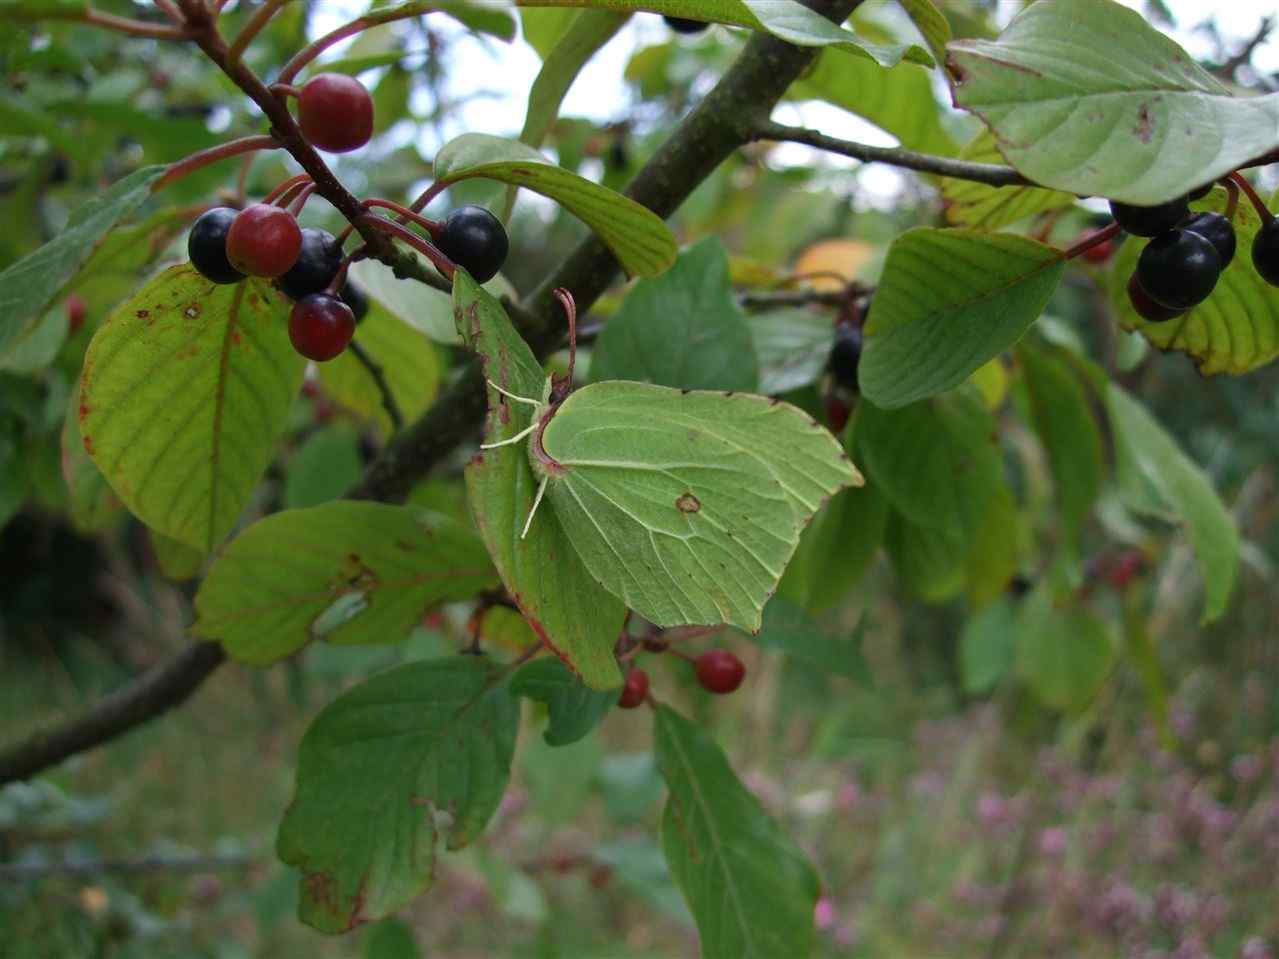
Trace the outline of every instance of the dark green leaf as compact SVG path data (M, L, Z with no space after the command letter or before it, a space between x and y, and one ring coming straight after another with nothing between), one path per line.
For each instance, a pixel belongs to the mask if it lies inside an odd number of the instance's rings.
M820 612L838 603L864 575L876 556L883 539L889 511L887 503L873 482L868 481L865 486L841 491L824 505L801 536L800 543L782 578L777 592L812 613Z
M363 468L357 437L347 429L327 428L312 434L290 459L288 463L284 490L284 505L286 509L297 509L315 506L337 499L360 479Z
M836 636L815 621L801 608L779 596L773 598L764 609L762 630L752 638L761 646L781 652L801 660L825 673L842 676L868 687L872 685L872 676L861 649L865 634L867 621L864 616L849 636Z
M547 744L553 746L568 745L581 739L593 730L610 710L617 704L618 690L594 690L586 686L559 659L543 658L524 664L511 680L511 693L546 704L548 711L549 724L543 736Z
M1017 609L1008 598L1001 598L974 615L966 623L960 637L959 650L959 665L964 691L971 695L981 695L987 693L1000 683L1013 667L1015 659L1017 628Z

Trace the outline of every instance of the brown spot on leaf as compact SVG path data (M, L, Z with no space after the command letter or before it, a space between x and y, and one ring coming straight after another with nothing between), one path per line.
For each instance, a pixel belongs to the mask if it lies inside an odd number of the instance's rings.
M694 513L699 512L701 508L701 504L698 498L690 492L684 492L675 502L676 507L683 513Z
M1154 119L1148 104L1143 102L1138 109L1138 122L1133 132L1142 143L1147 144L1151 142L1154 132Z
M94 452L94 446L92 438L86 434L83 438L83 444L87 453L92 456Z
M136 311L136 317L140 319L144 319L149 318L150 312L144 309Z
M407 540L401 539L397 539L395 542L396 547L401 550L407 552L412 552L416 550L414 544Z
M183 314L187 319L195 319L199 317L201 313L201 310L198 304L193 303L190 304L184 309Z

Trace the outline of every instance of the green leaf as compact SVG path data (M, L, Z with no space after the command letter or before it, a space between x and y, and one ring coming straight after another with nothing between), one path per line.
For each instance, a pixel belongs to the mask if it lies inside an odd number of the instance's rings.
M1065 262L1057 249L1013 235L916 228L900 236L891 246L865 330L866 342L859 368L860 390L875 406L899 407L955 387L985 363L1014 344L1041 314L1062 275Z
M188 581L195 578L203 567L207 555L187 545L162 534L151 531L151 540L157 564L165 577L176 582Z
M79 389L72 391L61 436L61 469L68 492L68 507L73 527L83 534L95 533L107 527L121 511L122 505L93 461L85 450L80 431L80 418Z
M834 636L810 617L804 609L779 596L770 600L763 613L763 625L754 640L762 647L778 651L802 661L826 673L851 679L866 687L872 686L871 672L862 652L867 623L865 615L849 636Z
M961 534L951 530L927 527L914 523L898 512L892 512L889 517L885 534L885 547L895 571L907 593L930 603L941 603L952 599L962 591L966 579L965 556L968 545Z
M1013 668L1016 654L1017 620L1017 607L1005 597L992 603L974 615L966 623L959 640L959 666L964 692L970 695L982 695L994 689Z
M635 611L659 626L724 623L754 632L761 626L761 614L813 513L837 490L863 481L832 434L796 407L751 394L684 391L622 380L591 384L571 394L544 423L538 443L549 459L547 495L555 515L591 574Z
M1233 219L1239 254L1222 273L1210 297L1182 317L1161 323L1149 323L1138 316L1127 295L1126 284L1147 241L1131 236L1121 247L1110 268L1110 299L1123 328L1137 331L1159 349L1184 353L1195 361L1201 373L1241 375L1279 359L1279 292L1257 273L1249 255L1260 221L1246 202L1241 204ZM1217 190L1207 202L1194 204L1196 209L1224 210L1224 190Z
M116 223L130 214L149 198L155 181L168 169L163 166L149 166L128 175L76 210L58 235L51 241L0 272L0 352L5 352L15 340L29 330L33 322L42 315L89 258L95 249Z
M542 60L546 59L577 17L579 11L566 7L555 7L535 8L523 5L519 9L523 39L531 45Z
M427 336L403 322L372 300L368 314L358 327L354 339L379 366L405 421L412 422L425 411L437 394L441 375L440 354ZM319 381L335 402L365 420L377 422L385 436L392 432L392 424L383 404L381 392L368 369L349 349L332 360L319 365ZM402 285L426 288L422 284L400 281ZM442 296L447 309L448 298Z
M1074 194L1028 186L993 187L977 182L946 177L941 184L946 219L952 225L993 230L1042 212L1069 207L1075 202ZM1005 163L994 136L989 130L983 130L960 151L959 158L967 161L997 164Z
M83 369L80 418L85 448L129 509L150 527L201 550L211 551L234 526L271 458L276 440L301 385L305 363L289 343L285 320L287 304L267 283L255 279L232 285L213 285L186 263L163 272L118 308L91 341Z
M519 142L483 134L465 134L449 142L435 155L436 184L447 184L474 177L488 178L528 189L551 198L591 227L612 251L626 272L643 276L659 275L673 264L677 252L674 238L662 220L651 211L630 199L551 163L537 151Z
M1086 610L1075 608L1058 608L1046 589L1039 589L1024 601L1017 620L1016 659L1019 673L1044 703L1053 708L1074 711L1086 705L1098 694L1115 661L1116 645L1105 624Z
M366 502L337 502L273 514L253 524L231 542L212 565L196 597L195 635L220 640L232 658L259 666L285 658L316 637L343 644L401 641L429 608L441 602L466 600L497 582L482 545L470 529L444 517L405 507Z
M1143 206L1165 202L1224 174L1279 145L1279 94L1237 98L1176 43L1147 24L1140 14L1112 0L1039 0L1020 13L995 41L972 39L951 42L948 64L955 79L955 105L976 112L995 134L1005 158L1026 177L1045 186L1082 195L1100 195Z
M1022 521L1010 491L1001 483L992 491L983 519L974 536L965 561L966 594L971 605L976 608L984 606L1004 592L1018 568Z
M11 94L0 94L0 122L6 137L30 136L43 138L63 153L74 153L76 149L76 140L70 128L64 128L56 116L52 114L43 106L30 102L25 98ZM0 18L4 14L5 7L0 5Z
M867 482L863 487L840 491L819 511L801 537L799 545L778 587L778 595L787 598L812 613L818 613L837 604L865 574L874 560L883 541L889 511L886 501L873 482Z
M53 362L66 339L69 331L69 320L64 302L50 308L39 321L28 328L27 332L11 345L7 353L0 356L0 371L21 374L35 373L46 368Z
M971 539L983 519L991 491L1002 483L1002 462L992 440L996 428L992 416L976 398L967 392L958 392L897 410L881 410L864 403L857 412L855 447L868 474L893 507L913 523L959 535L960 541Z
M549 746L562 746L576 742L591 732L617 703L618 693L616 689L600 691L586 687L559 659L543 658L527 663L511 679L511 693L544 703L548 710L549 724L543 736Z
M657 761L670 793L662 819L662 845L669 867L697 922L703 959L772 959L807 956L812 946L814 910L819 891L818 877L804 855L736 777L719 747L696 725L664 705L656 709L655 744Z
M530 510L537 484L523 449L512 445L483 451L466 468L467 494L477 525L501 578L532 628L592 689L613 689L622 682L613 649L624 622L625 609L620 601L600 586L588 572L551 512L520 538L519 534ZM517 395L540 395L546 376L494 297L478 286L463 269L454 278L454 300L459 332L481 359L486 378ZM529 425L532 409L524 404L508 403L490 388L484 442L491 443L514 436Z
M671 269L658 278L638 282L630 291L618 312L607 322L596 343L591 362L591 380L632 380L685 389L754 391L758 378L751 332L732 295L727 254L718 238L711 236L682 252Z
M300 744L295 796L280 826L276 852L285 863L302 869L300 919L323 932L340 932L393 913L429 885L433 874L437 836L436 814L448 814L447 846L457 850L475 839L496 810L509 778L519 719L519 705L487 663L467 656L406 665L387 671L345 693L319 713Z
M934 58L940 63L946 60L946 48L952 37L950 25L946 18L930 0L898 0L899 4L906 12L927 43Z
M288 461L283 497L285 509L297 509L315 506L337 499L360 479L363 469L357 436L348 430L340 428L328 428L314 432Z
M22 21L49 18L59 18L74 19L88 8L87 0L0 0L0 20L13 20Z
M1047 452L1061 516L1060 534L1071 542L1078 544L1082 526L1100 492L1104 476L1103 454L1101 433L1084 387L1067 361L1056 354L1024 345L1018 353L1034 426Z
M388 919L369 926L362 936L361 953L362 959L421 959L422 954L418 948L412 929L407 923L397 919Z
M834 329L829 316L809 310L791 308L748 315L747 322L759 367L758 392L769 395L777 395L800 389L817 381L824 373L833 342Z
M1143 482L1153 488L1173 515L1185 525L1188 537L1196 553L1204 581L1205 603L1201 622L1216 620L1226 609L1237 577L1240 554L1240 538L1233 519L1202 470L1184 454L1155 418L1118 386L1111 385L1106 392L1116 451L1117 469L1121 486L1131 489L1134 483Z

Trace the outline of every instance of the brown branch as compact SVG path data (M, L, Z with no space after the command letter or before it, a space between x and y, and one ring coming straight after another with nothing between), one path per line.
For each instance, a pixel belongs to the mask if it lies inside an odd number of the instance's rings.
M191 32L185 28L171 25L150 23L119 16L91 8L87 8L72 17L61 17L56 13L51 13L47 19L77 19L94 26L98 26L131 36L157 39L178 40L191 40Z
M849 292L844 290L835 291L827 290L804 289L742 293L737 300L744 309L768 309L817 305L835 308L847 306L850 298Z
M908 169L997 186L1034 186L1032 182L1010 167L1000 165L959 160L897 148L878 147L828 136L815 130L793 127L766 121L754 130L751 139L798 143L865 162L877 162Z
M1262 18L1254 35L1233 55L1219 66L1211 68L1210 72L1228 82L1233 81L1235 72L1241 67L1249 64L1256 49L1266 42L1275 27L1276 20L1273 14Z
M352 339L348 345L348 349L365 368L374 381L379 391L382 404L391 422L393 432L399 432L403 427L403 417L394 395L387 380L383 369L356 340Z

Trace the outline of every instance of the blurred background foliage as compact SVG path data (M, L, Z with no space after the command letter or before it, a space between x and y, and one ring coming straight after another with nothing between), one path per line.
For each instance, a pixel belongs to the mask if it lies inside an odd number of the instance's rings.
M811 855L821 874L820 956L1273 956L1279 948L1279 522L1279 375L1273 366L1241 379L1202 378L1184 357L1156 355L1116 327L1106 292L1106 263L1073 266L1032 342L1092 357L1141 399L1211 477L1243 533L1244 569L1228 614L1207 628L1197 627L1199 572L1174 525L1139 520L1109 491L1081 528L1063 531L1053 506L1053 479L1026 417L1018 363L998 363L976 384L997 425L1019 532L1011 562L981 599L918 563L891 530L851 570L818 554L789 576L790 592L852 668L832 670L829 650L807 658L737 641L751 674L743 692L712 703L674 657L647 657L657 688L715 731L745 780ZM469 608L449 608L396 647L314 647L272 672L225 668L183 710L37 780L0 790L0 943L14 959L61 957L421 956L672 957L694 954L694 931L655 842L662 787L651 758L648 716L618 713L583 743L552 750L526 725L512 787L492 828L471 850L441 859L437 887L395 919L331 941L295 922L296 878L273 859L274 829L290 796L297 743L311 715L349 683L396 662L443 654L470 642ZM60 304L0 374L0 723L6 741L86 705L182 645L191 617L191 559L129 519L62 433L90 335L142 278L182 255L185 226L207 204L237 195L236 171L222 164L182 181L105 247L75 290L86 316ZM260 129L260 120L220 75L189 49L61 25L0 31L0 268L54 236L79 203L129 171ZM719 167L672 220L681 243L719 236L737 293L767 294L830 282L829 274L873 284L888 244L909 226L943 222L937 183L832 160L798 148L757 145ZM334 167L352 191L403 200L429 179L432 150L465 128L512 135L521 123L497 72L506 48L452 20L433 17L371 32L336 52L328 68L357 72L374 93L381 136ZM742 37L720 27L685 38L645 15L622 31L624 96L592 116L561 116L544 146L560 163L619 189L741 49ZM1124 655L1085 699L1055 710L1015 669L1014 607L1061 559L1058 540L1078 537L1077 591ZM883 142L952 154L976 132L927 73L909 65L886 72L824 55L782 109L820 120L851 107ZM384 428L366 394L313 379L296 403L288 439L260 491L255 514L339 496L375 452ZM550 204L524 197L514 211L508 281L527 291L574 245L584 228ZM253 46L250 63L267 75L341 11L289 4ZM782 358L818 370L788 397L824 417L851 399L822 374L832 309L807 308L819 329ZM943 4L957 36L991 35L1013 5L957 0ZM414 495L417 502L461 512L460 458ZM1092 224L1087 208L1025 222L1065 246ZM272 156L241 170L248 196L261 195L293 170ZM524 15L525 37L543 54L565 22L558 10ZM861 14L867 32L908 29L880 2ZM444 341L418 363L447 371L460 359ZM466 186L440 204L497 200L492 188ZM623 302L619 289L584 320L589 332ZM305 221L335 229L333 212L314 202ZM145 18L153 8L116 1L103 9ZM225 16L242 22L256 5L239 2ZM490 623L485 638L500 647L507 630Z

